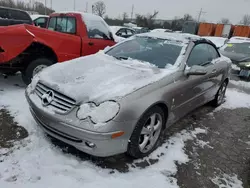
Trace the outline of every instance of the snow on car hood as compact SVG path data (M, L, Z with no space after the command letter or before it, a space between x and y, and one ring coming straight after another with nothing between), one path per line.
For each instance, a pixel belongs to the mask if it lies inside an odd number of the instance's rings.
M130 59L128 60L118 60L101 52L97 53L98 54L83 57L59 64L57 64L43 70L34 80L38 80L53 89L73 98L78 102L88 102L90 101L98 103L108 100L116 100L141 88L162 78L168 74L175 72L175 68L165 69L160 69L148 63Z

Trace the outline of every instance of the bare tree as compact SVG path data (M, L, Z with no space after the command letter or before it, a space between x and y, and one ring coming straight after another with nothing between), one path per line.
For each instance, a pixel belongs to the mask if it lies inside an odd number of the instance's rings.
M99 16L102 17L103 17L106 12L106 6L104 2L103 1L99 1L95 3L94 3L92 7L93 11L93 13L94 13Z
M250 25L250 15L246 15L248 14L244 15L240 23L244 25Z
M148 14L147 18L147 22L148 28L153 28L154 22L154 20L157 16L159 12L160 11L154 11L153 14Z
M123 23L124 21L125 23L128 19L128 15L125 11L122 16Z
M226 24L230 24L230 20L227 18L222 18L219 22L219 23Z
M189 14L185 14L183 18L184 21L192 21L193 19L193 17Z
M146 27L151 29L155 26L153 26L154 24L154 20L157 16L159 12L160 11L154 11L154 13L150 14L149 14L146 16L138 14L136 16L136 21L137 25L144 27Z
M184 21L183 18L178 18L180 17L175 16L173 20L172 19L171 28L173 31L178 31L182 30L183 22Z
M13 8L22 9L22 10L38 12L40 14L44 14L45 12L48 14L52 13L53 12L55 11L49 8L44 6L46 5L43 4L43 3L35 1L33 4L27 3L23 1L6 0L0 0L0 6L10 7ZM45 10L46 8L46 11Z

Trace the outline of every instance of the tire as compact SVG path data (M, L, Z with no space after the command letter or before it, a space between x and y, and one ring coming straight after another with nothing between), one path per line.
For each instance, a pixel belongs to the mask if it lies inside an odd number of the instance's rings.
M212 106L217 107L221 105L222 103L223 105L224 100L227 87L228 83L227 81L224 81L221 85L218 91L217 92L217 93L214 100L212 101L211 102Z
M44 58L40 58L38 59L37 59L31 62L27 67L22 73L22 79L25 84L28 85L31 83L32 79L35 74L35 72L38 73L38 71L35 70L41 68L41 71L44 67L45 68L54 64L51 60Z
M128 146L127 154L132 157L135 158L142 158L148 155L156 149L159 141L161 139L159 139L163 131L163 128L166 122L166 118L163 111L160 107L156 106L154 107L153 107L144 114L137 123L131 136ZM150 118L155 114L156 114L156 116L154 124L156 123L155 127L156 126L157 126L160 119L162 124L161 127L154 131L156 132L152 134L153 131L146 128L147 127L145 126L150 127L150 125L147 125L149 121L151 124L152 119ZM142 148L141 147L144 142L145 137L149 137L146 134L142 135L143 131L142 130L152 131L148 134L153 135L152 139L152 141L154 136L154 142L153 140L151 144L151 138L149 138L149 142L148 151L146 145L145 150L144 152Z

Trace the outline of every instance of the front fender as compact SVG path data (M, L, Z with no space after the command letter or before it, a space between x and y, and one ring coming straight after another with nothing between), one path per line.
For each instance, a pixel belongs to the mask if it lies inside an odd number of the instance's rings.
M1 53L0 63L4 63L7 62L16 57L32 44L33 40L34 40L34 36L30 35L32 34L28 32L25 26L26 25L21 24L23 25L18 25L3 27L0 30L0 46L3 50L4 52Z

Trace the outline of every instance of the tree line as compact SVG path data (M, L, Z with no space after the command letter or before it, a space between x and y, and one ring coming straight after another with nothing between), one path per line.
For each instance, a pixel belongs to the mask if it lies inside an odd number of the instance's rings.
M43 3L39 2L34 2L33 4L27 3L23 1L6 0L0 0L0 6L8 7L17 9L21 9L21 10L37 12L39 14L50 14L54 12L55 11L50 8L46 7L45 6Z
M186 14L182 17L175 17L170 21L161 22L161 23L156 22L157 14L158 16L159 12L155 10L153 13L148 13L147 15L137 14L135 15L135 19L131 20L126 12L122 13L122 18L110 18L106 15L105 17L106 11L106 6L104 2L102 1L96 1L92 6L92 12L95 14L100 16L104 18L106 22L110 25L122 25L125 23L129 22L133 22L139 26L142 27L146 27L150 29L158 28L162 28L174 30L174 31L181 30L184 23L184 22L189 21L196 21L190 14ZM43 3L39 2L34 2L33 4L27 3L23 1L5 0L0 0L0 6L4 6L7 7L20 9L28 11L32 11L36 12L40 14L50 14L54 12L54 10L45 6ZM244 15L240 22L240 24L246 25L250 25L250 15L245 14L247 15ZM222 18L218 23L226 24L230 24L231 23L229 19L227 18Z
M186 14L182 17L174 17L174 19L170 21L166 21L162 24L156 23L155 20L159 12L160 11L154 11L154 12L150 14L150 13L146 15L136 14L135 18L135 22L138 26L142 27L146 27L150 29L159 28L171 29L175 31L180 30L182 30L182 27L185 21L196 21L190 14ZM128 15L125 11L122 15L122 18L118 18L114 19L110 18L106 15L105 17L104 16L106 12L106 6L104 2L102 1L98 1L92 5L92 12L100 16L105 18L106 22L111 25L122 25L127 22L132 21L132 20L128 18ZM250 15L245 14L239 23L239 24L246 25L250 25ZM225 24L229 24L231 23L229 19L227 18L223 18L217 22L220 23Z

